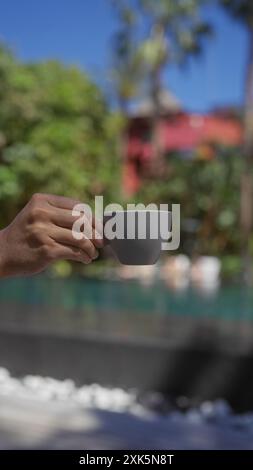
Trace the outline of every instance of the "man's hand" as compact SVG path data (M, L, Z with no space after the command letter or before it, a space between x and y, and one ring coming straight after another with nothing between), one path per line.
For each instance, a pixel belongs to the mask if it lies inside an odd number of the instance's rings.
M73 260L88 264L98 256L97 248L102 247L104 241L96 238L94 228L91 230L95 237L91 240L86 239L76 240L72 234L72 228L74 221L78 218L72 216L72 210L75 205L81 203L68 198L43 194L35 194L21 212L19 213L11 224L0 232L0 277L35 274L42 271L52 262L56 260L63 259ZM95 221L89 222L87 218L87 224L95 225Z

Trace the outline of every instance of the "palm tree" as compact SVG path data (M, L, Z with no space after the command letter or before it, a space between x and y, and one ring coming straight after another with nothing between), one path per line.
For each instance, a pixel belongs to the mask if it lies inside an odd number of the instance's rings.
M248 34L248 58L245 82L245 89L244 93L245 97L244 110L244 165L241 183L241 231L242 249L243 269L244 279L246 283L252 285L253 279L253 275L251 249L251 245L253 226L253 177L252 173L253 169L253 4L252 0L221 0L221 2L233 16L241 21L246 27Z
M119 22L119 28L114 34L112 43L113 51L112 77L118 103L123 115L128 115L128 104L138 94L138 90L141 68L136 52L136 40L135 36L136 16L134 11L129 7L125 1L121 0L111 0L116 10Z
M129 108L129 104L138 94L141 81L142 69L136 50L136 40L135 36L136 28L136 15L134 10L129 7L127 0L111 0L116 11L119 23L118 29L114 34L112 43L113 55L112 70L111 75L113 86L114 95L118 103L121 115L121 122L118 143L118 151L121 161L121 167L124 174L125 169L125 165L127 158L128 126ZM122 194L123 197L128 194Z
M172 62L183 63L190 54L201 53L203 36L210 32L210 26L201 19L200 9L208 0L134 0L130 1L122 0L113 0L114 4L120 12L121 26L117 43L121 47L114 49L123 69L119 67L121 88L127 77L127 82L132 84L137 77L139 87L140 83L145 84L153 104L152 108L151 127L154 166L157 174L162 175L164 168L164 155L160 144L158 132L158 125L161 113L162 77L164 69ZM135 92L139 90L133 87ZM137 34L133 34L134 30Z
M142 49L143 59L147 66L150 85L150 92L153 102L153 115L152 119L153 135L153 147L154 161L159 175L164 173L164 158L162 149L159 142L158 127L159 119L161 112L161 102L159 97L162 95L162 77L163 71L167 66L173 62L183 64L190 55L199 54L202 49L202 37L211 32L210 25L203 21L200 15L200 7L206 3L206 0L179 0L175 1L167 0L139 0L140 7L144 15L151 26L150 36L143 42Z

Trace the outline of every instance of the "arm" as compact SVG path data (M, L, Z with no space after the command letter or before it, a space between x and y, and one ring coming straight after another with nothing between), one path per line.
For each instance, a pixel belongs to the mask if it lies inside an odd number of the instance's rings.
M71 199L57 196L41 194L35 194L24 208L16 217L11 224L4 229L0 231L0 277L5 277L19 275L29 275L41 272L52 262L59 259L64 259L73 260L88 264L98 256L97 248L101 247L103 242L95 237L95 230L93 229L94 238L91 240L86 239L76 240L72 234L72 226L76 218L72 216L72 208L80 202Z

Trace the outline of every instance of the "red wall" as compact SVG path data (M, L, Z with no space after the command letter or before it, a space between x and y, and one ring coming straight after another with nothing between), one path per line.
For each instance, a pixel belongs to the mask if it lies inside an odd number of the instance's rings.
M243 138L243 131L242 126L239 120L233 117L216 114L202 115L182 113L161 117L158 131L160 135L160 142L165 152L178 151L178 152L191 151L206 143L218 144L232 147L241 146ZM130 119L129 125L127 151L126 159L123 171L123 179L124 189L127 194L133 194L139 187L141 180L141 170L152 158L152 147L150 141L150 126L148 118L137 118Z

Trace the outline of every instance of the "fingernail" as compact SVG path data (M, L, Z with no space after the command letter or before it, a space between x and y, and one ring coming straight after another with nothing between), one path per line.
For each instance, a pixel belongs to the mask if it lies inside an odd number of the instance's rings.
M96 231L95 234L95 239L96 243L100 245L103 241L103 233L101 233L101 234Z
M98 253L97 249L93 256L93 260L97 259L99 255L99 251Z

